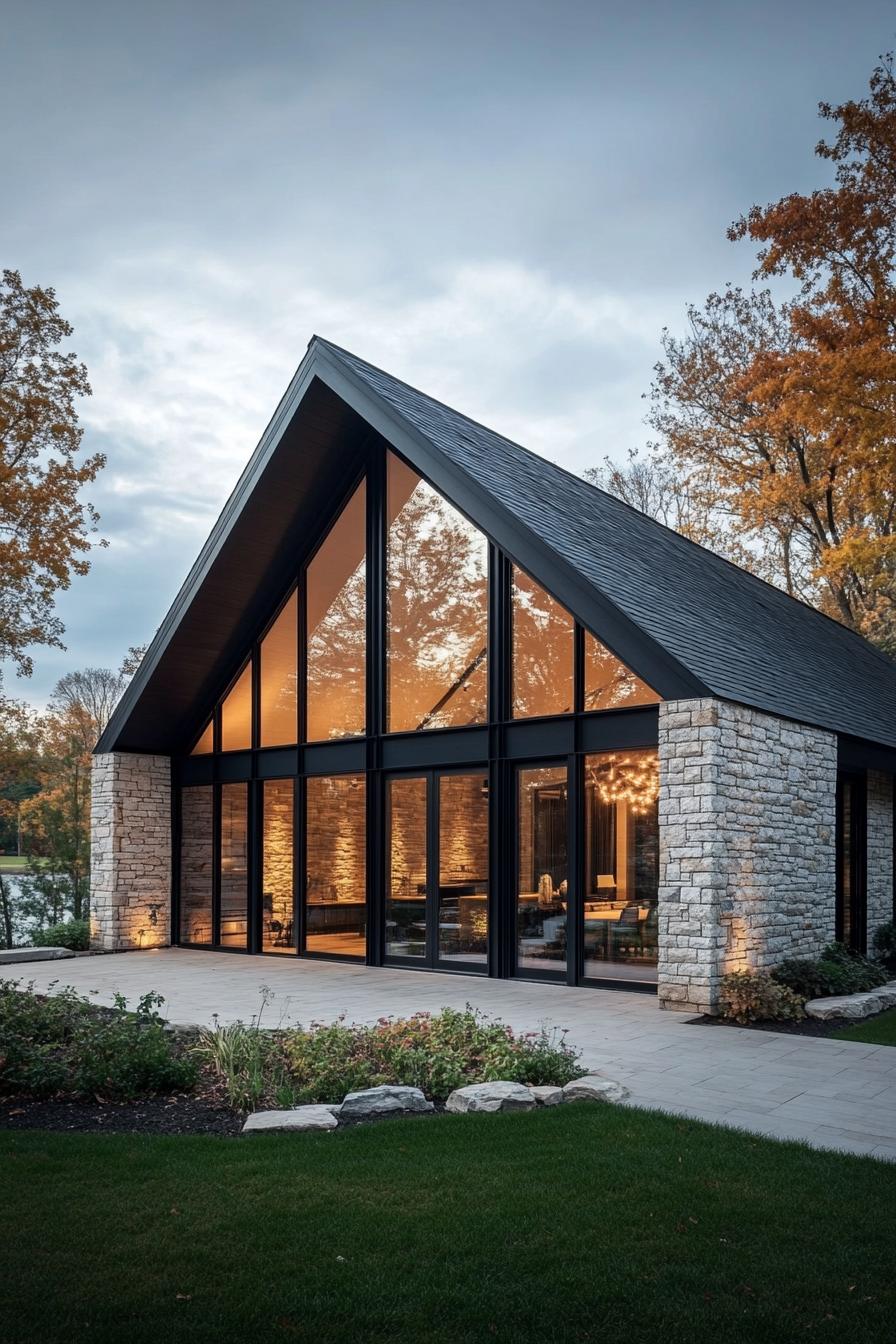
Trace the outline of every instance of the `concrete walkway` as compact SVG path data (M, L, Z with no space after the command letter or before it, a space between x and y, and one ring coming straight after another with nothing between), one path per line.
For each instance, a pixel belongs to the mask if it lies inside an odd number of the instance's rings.
M782 1034L695 1025L683 1014L661 1011L651 996L636 993L319 962L166 949L15 966L6 975L33 982L36 990L67 984L108 1004L117 990L131 1001L152 988L165 996L165 1011L172 1022L204 1024L250 1021L261 1008L263 985L274 995L262 1016L265 1025L332 1020L344 1013L349 1021L371 1022L382 1016L470 1004L511 1024L517 1030L537 1029L543 1024L568 1029L570 1043L582 1052L582 1063L626 1084L635 1105L664 1110L781 1139L802 1140L814 1146L896 1160L896 1048Z

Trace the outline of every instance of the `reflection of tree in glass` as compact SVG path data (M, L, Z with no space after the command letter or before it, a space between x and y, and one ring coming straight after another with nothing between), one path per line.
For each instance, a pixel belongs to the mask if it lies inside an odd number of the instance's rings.
M308 738L314 740L364 733L365 727L366 583L366 565L362 532L357 541L358 563L353 554L347 563L354 565L317 622L312 626L313 570L309 572L309 610L307 667L308 708Z
M587 631L585 637L585 693L584 706L586 710L597 710L617 708L632 705L655 704L660 700L654 691L628 668L596 638Z
M515 717L522 717L572 712L573 707L573 618L558 602L524 572L514 568L512 597L513 663L513 700Z
M387 666L390 732L484 722L487 711L486 647L487 643L487 544L484 537L428 485L400 465L390 478L390 518L387 548L387 587L388 621Z

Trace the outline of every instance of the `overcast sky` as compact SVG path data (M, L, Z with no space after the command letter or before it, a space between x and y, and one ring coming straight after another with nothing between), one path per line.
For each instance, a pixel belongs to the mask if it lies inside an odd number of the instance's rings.
M62 672L86 665L117 665L128 646L150 640L315 331L576 471L645 442L644 402L663 327L681 328L685 303L751 274L751 251L725 240L726 225L751 204L820 184L825 170L811 153L821 131L815 105L864 95L876 57L896 41L893 0L628 1L420 0L155 1L145 5L4 0L0 28L0 113L4 130L0 224L2 264L20 270L26 283L54 286L95 392L82 409L86 449L106 452L109 464L91 491L110 545L58 604L67 628L67 651L36 651L34 677L7 687L41 704Z

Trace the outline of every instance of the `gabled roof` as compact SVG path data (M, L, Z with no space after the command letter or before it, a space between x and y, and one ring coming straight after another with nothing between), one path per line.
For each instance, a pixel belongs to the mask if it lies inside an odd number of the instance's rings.
M368 433L381 435L666 699L709 694L896 748L896 664L851 631L562 469L317 336L100 742L97 750L169 750L179 747L228 664L258 617L258 593L283 566L283 558L320 508L327 489L345 489Z

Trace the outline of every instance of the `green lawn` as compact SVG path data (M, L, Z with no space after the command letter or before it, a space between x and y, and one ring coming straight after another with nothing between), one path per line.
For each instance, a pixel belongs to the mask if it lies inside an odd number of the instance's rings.
M844 1028L834 1033L836 1038L873 1044L896 1046L896 1009L891 1009L869 1019Z
M579 1105L520 1115L403 1120L331 1133L234 1139L0 1134L0 1171L4 1232L0 1333L3 1344L97 1341L157 1344L297 1341L320 1344L620 1343L754 1344L757 1339L860 1342L891 1337L896 1305L892 1262L896 1167L866 1159L815 1152L665 1116L610 1107Z
M0 855L0 873L5 872L13 872L17 873L26 871L29 860L26 856L6 855Z

